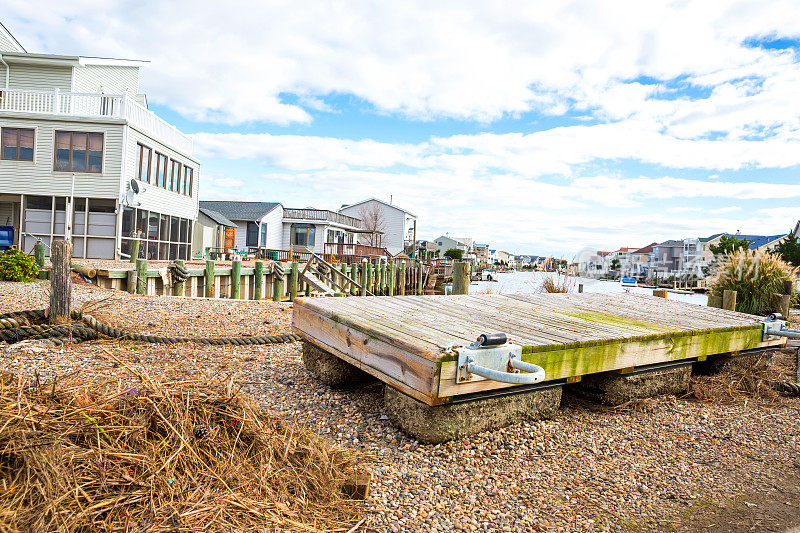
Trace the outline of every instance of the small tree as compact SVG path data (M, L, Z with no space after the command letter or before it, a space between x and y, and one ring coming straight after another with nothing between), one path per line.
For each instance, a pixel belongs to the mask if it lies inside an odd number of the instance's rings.
M724 235L720 239L719 244L709 246L710 251L716 256L719 255L725 255L730 254L739 250L747 250L750 244L750 241L746 239L741 239L734 236Z
M459 261L463 259L463 251L459 249L455 248L450 248L444 252L444 257Z
M613 270L617 270L619 269L621 264L618 258L616 258L612 260L610 266L612 271Z
M775 250L778 255L785 261L794 266L800 266L800 243L798 240L797 236L790 232L786 237L786 238L779 243Z
M376 202L370 205L363 205L359 211L359 217L364 223L364 227L370 233L362 233L359 238L361 244L372 246L381 246L382 242L382 234L385 230L386 226L384 215L380 207Z

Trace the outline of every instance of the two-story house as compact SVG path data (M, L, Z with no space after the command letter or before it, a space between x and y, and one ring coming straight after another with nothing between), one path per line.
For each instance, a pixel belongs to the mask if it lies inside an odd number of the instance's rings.
M388 202L374 198L370 198L356 203L343 206L339 209L340 213L362 220L367 230L376 230L379 234L380 243L370 243L380 245L394 256L404 251L406 247L414 244L417 217L412 213L400 207ZM362 239L362 244L368 244Z
M132 60L28 53L4 26L0 27L0 223L15 227L15 244L28 253L39 238L47 245L71 233L74 257L85 258L119 259L129 252L132 235L143 238L139 256L154 259L189 258L193 225L198 213L199 164L192 154L192 139L147 109L146 95L139 93L139 69L147 62ZM129 189L139 189L139 194L128 193Z

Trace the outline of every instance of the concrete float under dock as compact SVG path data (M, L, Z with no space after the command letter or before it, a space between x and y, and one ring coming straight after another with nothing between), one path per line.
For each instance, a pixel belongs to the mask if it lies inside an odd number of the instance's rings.
M395 391L387 392L387 407L390 417L400 428L424 441L437 442L505 425L519 419L552 416L560 400L560 387L590 375L595 383L605 372L610 378L635 372L643 391L670 392L669 385L645 386L642 371L651 370L655 381L669 365L702 361L710 357L786 345L785 339L763 340L762 317L639 294L583 294L412 296L345 298L300 298L294 304L293 326L304 340L318 348L309 370L334 386L343 386L341 364L325 365L318 358L335 357L370 374L409 398L399 401ZM481 333L507 333L510 343L521 346L521 361L537 365L546 371L544 380L534 385L516 385L475 376L459 381L457 349L470 345ZM509 401L509 410L519 414L505 417L478 415L487 404L496 410L503 410L502 397ZM337 368L336 379L328 380L320 368ZM534 401L521 402L516 393L540 396ZM669 379L679 387L686 379ZM526 408L513 408L518 403Z

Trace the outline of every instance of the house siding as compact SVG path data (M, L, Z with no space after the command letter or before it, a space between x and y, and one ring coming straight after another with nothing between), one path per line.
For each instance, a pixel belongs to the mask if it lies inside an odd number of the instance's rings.
M55 88L65 91L70 91L72 86L72 67L64 67L40 65L35 65L17 64L11 63L10 68L9 87L17 89L40 90L47 90L51 91Z
M0 27L0 52L23 52L23 51L14 40L10 38L8 34Z
M0 193L35 195L46 195L67 196L71 193L72 172L57 172L53 170L55 131L74 131L104 133L103 172L99 174L89 173L75 173L75 197L106 198L118 198L123 148L123 125L116 123L96 123L90 122L11 118L0 116L0 127L19 127L35 129L34 154L34 162L20 161L0 160Z
M73 90L76 92L91 93L120 94L127 93L135 96L139 90L139 67L95 65L75 67Z
M282 249L283 239L283 225L282 221L283 215L283 207L279 205L262 218L262 223L266 223L267 227L266 243L261 246L270 249Z
M193 168L193 185L192 196L188 196L150 184L145 184L146 191L136 198L141 204L139 208L189 219L196 220L198 212L198 199L200 176L199 164L195 161L129 126L128 131L124 184L137 177L137 144L140 143L152 149L154 158L155 151L165 155L169 158Z
M405 236L408 229L406 222L407 217L413 218L400 208L374 200L370 200L365 202L340 209L339 212L346 215L357 218L361 218L361 211L364 209L371 209L373 205L377 205L380 209L384 220L383 237L382 241L384 246L392 255L396 255L400 253L404 250Z

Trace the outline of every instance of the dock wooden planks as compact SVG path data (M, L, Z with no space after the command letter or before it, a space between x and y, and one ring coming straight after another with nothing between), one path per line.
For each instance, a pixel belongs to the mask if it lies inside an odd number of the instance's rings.
M508 334L512 342L523 346L523 360L544 367L549 381L608 371L734 352L784 344L784 340L762 342L761 317L638 294L584 294L413 296L343 298L301 298L294 303L293 326L304 339L368 372L405 393L430 405L444 404L454 396L513 386L489 380L457 384L455 378L457 364L451 346L470 344L481 333L503 332Z

